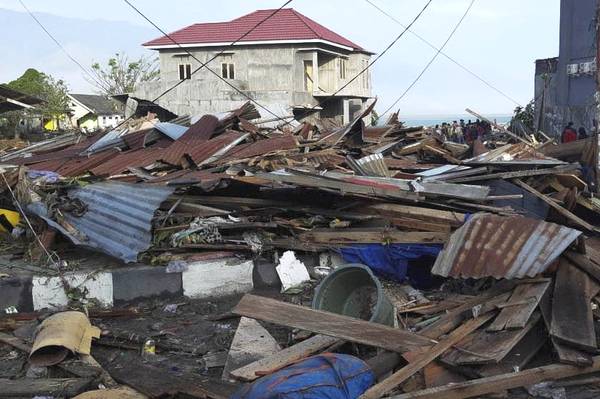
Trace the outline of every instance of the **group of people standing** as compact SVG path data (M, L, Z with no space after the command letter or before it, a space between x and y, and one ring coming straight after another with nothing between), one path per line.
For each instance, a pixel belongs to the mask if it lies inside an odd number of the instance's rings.
M459 122L455 121L451 123L442 123L442 125L436 125L435 128L436 132L441 135L447 140L454 142L463 144L465 143L469 144L491 132L491 126L488 122L477 119L474 123L470 119L466 123L462 118Z
M576 131L574 127L574 123L570 121L564 129L561 135L561 143L566 143L585 139L589 137L585 128L582 126Z

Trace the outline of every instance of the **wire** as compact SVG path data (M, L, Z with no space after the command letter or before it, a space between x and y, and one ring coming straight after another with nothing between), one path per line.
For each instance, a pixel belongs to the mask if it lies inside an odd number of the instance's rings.
M41 28L47 35L62 51L71 61L75 64L94 82L101 88L106 88L102 82L98 81L96 77L92 74L76 59L68 52L65 48L48 30L41 22L30 10L25 4L22 0L18 0L26 11Z
M206 67L208 71L221 80L237 92L242 95L255 104L275 117L279 120L283 119L264 106L235 86L229 82L216 72L207 66L211 62L237 43L242 40L261 25L293 1L294 0L287 0L284 4L258 23L248 31L210 59L205 63L201 61L193 54L174 39L137 8L128 0L122 0L127 4L143 18L166 37L200 64L200 66L193 71L190 76L201 70L202 68ZM155 102L189 79L180 80L180 81L165 91L151 102Z
M387 114L389 111L395 107L397 103L401 101L406 95L416 84L426 72L433 63L441 53L446 46L452 38L465 19L472 8L476 0L471 0L471 1L465 12L460 19L446 40L431 59L420 73L415 79L398 98L395 102L388 107L382 114L382 116Z
M493 90L518 106L522 106L520 103L495 86L473 71L461 63L444 52L440 50L440 54L468 73ZM385 15L402 27L407 27L392 15L387 12L374 3L370 0L364 0ZM426 44L430 47L437 51L441 49L436 46L423 37L417 33L409 29L409 32Z
M21 205L10 185L3 171L0 171L0 174L14 201L19 210L36 239L38 243L43 250L46 254L49 262L59 263L60 259L56 253L51 254L45 246L39 237L32 225L27 215Z
M409 29L422 15L426 10L432 2L434 0L428 0L424 6L411 22L378 56L357 74L345 84L331 95L320 102L311 108L303 112L304 116L313 111L324 103L332 99L333 98L357 79L364 73L368 70L392 48L398 41ZM282 125L284 126L291 122L288 122Z

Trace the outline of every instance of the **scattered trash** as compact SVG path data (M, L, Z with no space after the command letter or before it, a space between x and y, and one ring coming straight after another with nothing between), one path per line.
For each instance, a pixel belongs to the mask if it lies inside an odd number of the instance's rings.
M61 362L67 357L70 352L86 355L90 354L92 338L100 338L100 329L91 325L86 315L80 312L72 311L67 311L54 314L43 321L38 328L35 339L29 358L29 362L33 365L38 367L55 365Z

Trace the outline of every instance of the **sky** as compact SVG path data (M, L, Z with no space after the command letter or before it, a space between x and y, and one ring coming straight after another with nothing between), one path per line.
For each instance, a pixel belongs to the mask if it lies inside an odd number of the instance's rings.
M534 60L558 55L560 0L476 0L473 7L443 52L507 95L511 100L491 89L441 55L417 83L396 106L403 116L463 114L466 107L488 114L509 114L517 104L524 105L533 98ZM140 43L162 35L122 0L85 1L77 0L22 0L83 66L105 59L118 50L134 56L153 53L140 47ZM0 51L14 55L10 63L0 62L0 82L14 79L31 65L66 81L74 92L92 92L93 88L83 78L81 70L68 59L25 12L19 0L0 0ZM402 27L364 0L293 0L289 6L373 52L380 53L403 31ZM208 0L129 0L165 31L172 31L194 23L226 21L258 9L279 8L285 1L261 0L229 0L216 3ZM373 92L378 98L377 110L382 111L392 104L420 73L436 52L413 35L408 32L372 67ZM438 47L442 45L467 8L471 0L433 0L429 7L412 27L413 31ZM370 0L403 24L408 25L428 0Z

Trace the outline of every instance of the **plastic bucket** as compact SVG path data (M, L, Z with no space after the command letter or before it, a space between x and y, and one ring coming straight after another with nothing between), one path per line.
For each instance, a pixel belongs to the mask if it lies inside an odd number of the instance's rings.
M347 316L387 325L394 326L394 307L383 291L380 281L376 278L368 267L360 264L350 264L339 267L325 278L316 289L312 305L313 309L326 311Z

